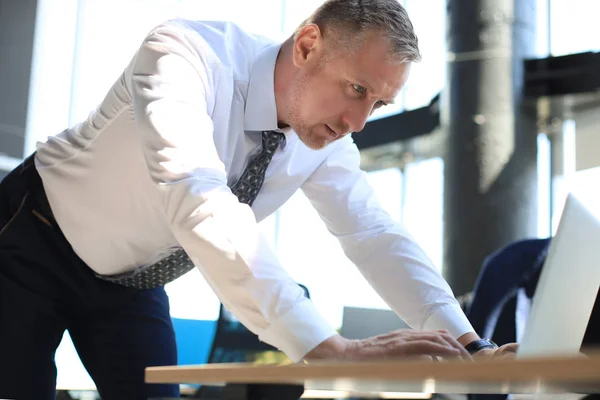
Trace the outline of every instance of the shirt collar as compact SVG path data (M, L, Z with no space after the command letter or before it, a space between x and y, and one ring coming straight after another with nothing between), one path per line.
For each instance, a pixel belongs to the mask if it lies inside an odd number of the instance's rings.
M274 88L274 79L275 63L282 43L265 47L260 52L252 67L249 82L245 107L244 122L244 130L251 131L280 130L278 128L277 113Z

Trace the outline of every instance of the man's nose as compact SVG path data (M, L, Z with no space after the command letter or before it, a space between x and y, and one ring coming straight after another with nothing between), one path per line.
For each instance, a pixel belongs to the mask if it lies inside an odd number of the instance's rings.
M364 110L355 108L345 113L343 120L345 124L349 128L351 132L360 132L364 127L366 123L369 116L370 110Z

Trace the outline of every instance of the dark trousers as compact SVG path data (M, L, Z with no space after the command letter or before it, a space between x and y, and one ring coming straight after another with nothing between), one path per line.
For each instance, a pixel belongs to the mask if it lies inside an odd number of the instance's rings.
M54 399L56 382L55 351L66 328L70 334L81 360L93 379L103 399L143 399L155 397L177 397L179 389L177 385L150 385L144 383L144 369L148 366L177 364L175 337L169 311L168 298L163 287L145 291L128 288L98 279L91 270L74 252L53 219L42 185L30 158L6 177L0 184L0 398L19 399Z

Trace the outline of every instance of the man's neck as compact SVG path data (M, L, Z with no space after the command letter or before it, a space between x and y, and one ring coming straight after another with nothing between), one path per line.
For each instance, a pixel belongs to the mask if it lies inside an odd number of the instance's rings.
M278 125L280 128L284 128L288 126L286 122L287 108L287 95L294 70L294 66L292 56L293 37L289 37L282 45L276 60L274 72L274 87L277 112Z

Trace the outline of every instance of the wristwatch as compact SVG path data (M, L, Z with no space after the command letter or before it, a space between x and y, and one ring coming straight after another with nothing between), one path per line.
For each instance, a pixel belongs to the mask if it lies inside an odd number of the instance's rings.
M483 338L483 339L476 340L469 343L465 348L470 354L473 354L483 349L494 349L498 348L498 345L492 341L493 340L487 338Z

